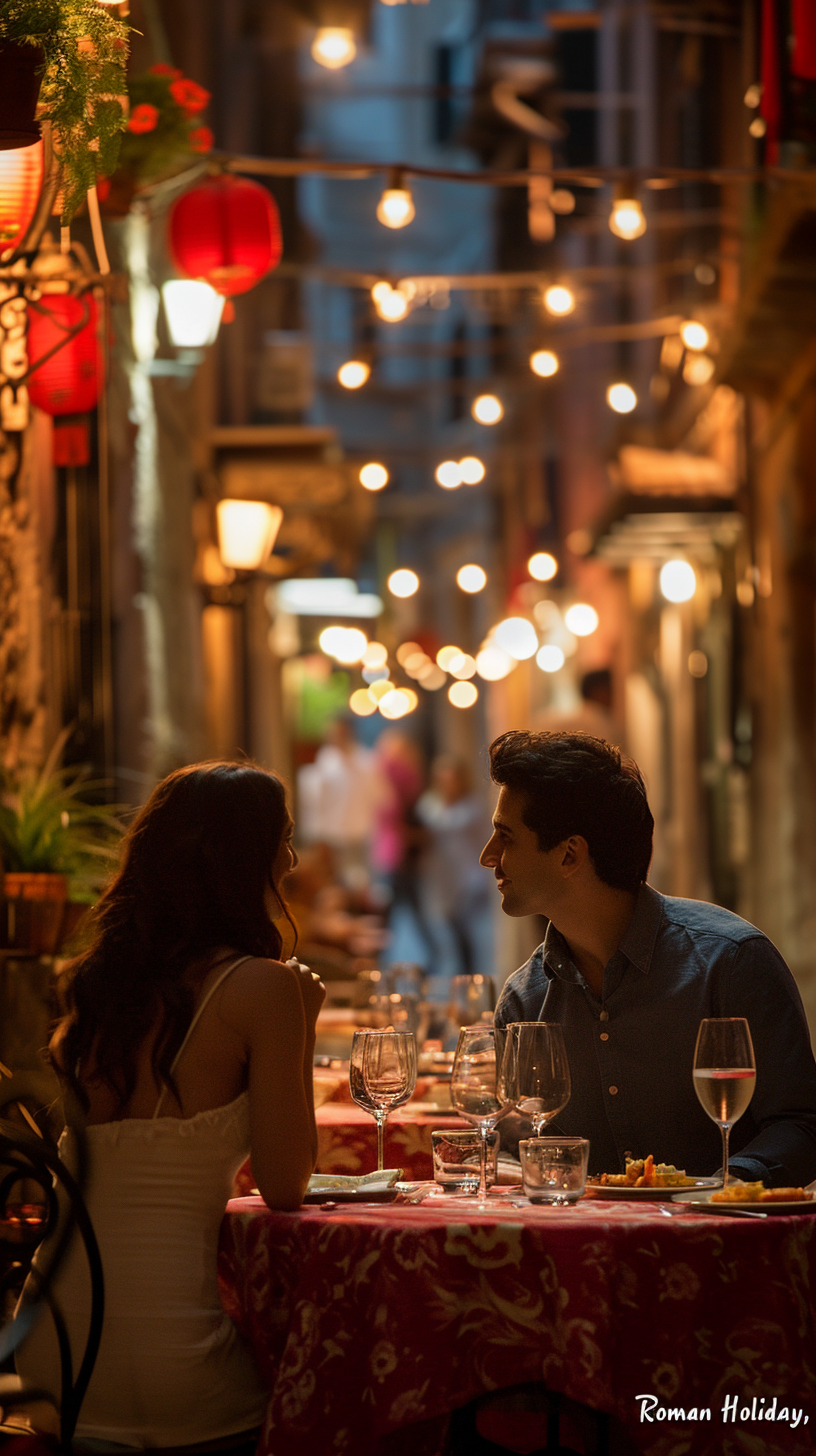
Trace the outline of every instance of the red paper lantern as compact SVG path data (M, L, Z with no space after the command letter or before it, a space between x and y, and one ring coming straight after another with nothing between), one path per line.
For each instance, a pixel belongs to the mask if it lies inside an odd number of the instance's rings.
M255 286L265 274L279 264L282 252L281 228L277 206L267 190L253 181L228 175L220 175L208 179L183 195L173 207L170 218L170 247L179 269L190 277L206 281L218 292L227 297L245 292Z
M0 150L0 253L13 249L24 235L33 217L41 190L43 175L43 143L38 141L34 145L8 150Z
M61 421L54 429L53 457L56 465L85 465L90 457L87 421L65 421L63 417L84 415L93 410L98 402L100 378L96 304L92 294L86 293L80 298L69 295L47 295L29 307L28 346L30 376L27 387L31 403ZM62 346L39 367L34 367L58 342ZM65 342L66 332L82 322L83 318L87 320L75 335Z

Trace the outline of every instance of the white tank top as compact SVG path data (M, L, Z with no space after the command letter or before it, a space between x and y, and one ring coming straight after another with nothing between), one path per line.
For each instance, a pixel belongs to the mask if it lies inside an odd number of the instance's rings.
M164 1090L150 1119L126 1119L87 1127L89 1173L85 1199L100 1247L105 1283L105 1314L100 1348L75 1434L139 1447L188 1445L249 1430L263 1422L268 1396L250 1353L220 1304L216 1268L219 1228L236 1172L250 1151L248 1094L244 1092L231 1103L182 1119L159 1115ZM81 1358L90 1307L90 1283L82 1243L76 1237L56 1281L55 1293L70 1331L75 1371ZM59 1360L53 1323L46 1312L18 1355L19 1374L59 1396ZM209 999L245 956L227 966L202 1000L172 1065L174 1070ZM69 1167L75 1165L74 1135L66 1128L58 1148Z

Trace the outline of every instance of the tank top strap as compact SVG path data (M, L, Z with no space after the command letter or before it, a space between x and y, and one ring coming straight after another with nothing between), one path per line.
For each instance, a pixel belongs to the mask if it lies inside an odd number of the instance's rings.
M231 962L216 979L207 991L197 1008L181 1044L175 1056L170 1069L171 1075L175 1070L177 1065L204 1010L212 996L235 968L253 958L251 955L244 955ZM153 1120L158 1117L167 1089L166 1084L162 1089L152 1116Z

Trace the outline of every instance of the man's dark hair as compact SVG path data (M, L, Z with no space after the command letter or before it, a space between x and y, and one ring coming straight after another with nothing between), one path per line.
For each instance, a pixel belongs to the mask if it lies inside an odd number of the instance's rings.
M540 849L548 851L574 834L585 838L597 876L611 887L633 892L645 881L651 857L654 822L648 803L644 782L636 764L607 742L580 732L532 732L513 730L502 735L489 746L490 769L492 781L520 794L524 801L523 823L537 834Z

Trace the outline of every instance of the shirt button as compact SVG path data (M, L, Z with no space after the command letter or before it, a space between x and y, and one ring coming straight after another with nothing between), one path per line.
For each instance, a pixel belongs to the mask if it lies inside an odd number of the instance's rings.
M605 1042L609 1039L608 1033L602 1032L600 1035L600 1039Z
M600 1020L605 1023L609 1018L609 1014L606 1010L602 1010L600 1014Z
M617 1086L613 1085L609 1087L609 1093L612 1095L616 1095L618 1091Z

